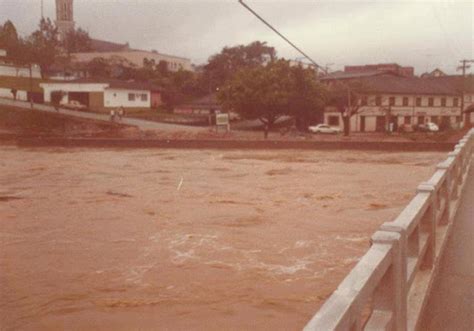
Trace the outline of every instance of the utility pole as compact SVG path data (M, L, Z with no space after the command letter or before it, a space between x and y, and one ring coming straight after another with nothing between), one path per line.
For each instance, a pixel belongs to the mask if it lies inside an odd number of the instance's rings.
M464 110L464 103L465 95L464 97L465 90L465 86L466 80L465 82L466 74L466 69L470 69L470 64L468 63L474 63L474 60L470 60L464 59L459 62L463 64L456 69L461 70L462 70L462 75L461 96L461 117L462 119L462 114ZM470 121L470 114L465 112L464 117L464 127L467 127Z
M31 109L34 109L33 104L33 87L32 70L32 63L30 63L29 66L29 87L30 93L29 97L30 105Z

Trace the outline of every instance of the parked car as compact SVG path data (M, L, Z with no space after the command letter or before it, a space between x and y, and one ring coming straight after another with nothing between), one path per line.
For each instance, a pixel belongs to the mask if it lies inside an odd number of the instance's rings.
M427 132L438 132L439 130L439 129L438 125L432 122L429 122L425 124L421 124L417 126L418 131Z
M417 129L416 128L414 125L406 124L402 124L398 127L398 131L400 132L404 132L408 133L413 132Z
M341 132L341 129L329 126L330 125L323 124L319 124L317 125L308 127L308 130L313 133L319 133L336 134Z
M87 106L82 104L78 101L74 100L69 101L69 102L62 105L65 108L75 110L87 110Z

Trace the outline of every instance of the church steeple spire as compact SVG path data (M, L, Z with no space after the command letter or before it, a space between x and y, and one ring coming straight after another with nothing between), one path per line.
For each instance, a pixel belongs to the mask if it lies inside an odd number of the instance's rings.
M64 39L68 32L74 29L74 25L75 25L74 21L73 12L73 0L56 0L56 24L59 33L60 39Z

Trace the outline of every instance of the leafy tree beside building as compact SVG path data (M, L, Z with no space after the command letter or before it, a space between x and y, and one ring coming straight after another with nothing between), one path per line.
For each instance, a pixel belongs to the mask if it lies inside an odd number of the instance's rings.
M344 135L348 136L351 130L350 125L351 118L358 113L362 105L363 94L365 87L362 82L354 80L354 81L341 82L337 81L332 84L329 88L328 105L336 108L340 112L342 119Z
M326 87L316 81L313 70L299 67L291 67L287 60L277 60L269 63L265 66L258 66L245 68L238 71L232 79L227 82L219 92L218 97L225 109L237 112L245 119L259 119L265 126L264 136L267 137L275 122L284 115L293 116L301 128L306 128L310 119L314 116L321 116L326 98Z

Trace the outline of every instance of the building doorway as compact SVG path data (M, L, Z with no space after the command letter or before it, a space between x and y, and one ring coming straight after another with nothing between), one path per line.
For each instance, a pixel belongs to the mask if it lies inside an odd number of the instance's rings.
M386 129L386 117L384 116L377 116L376 119L376 132L384 132Z
M365 132L366 128L366 118L365 116L361 116L360 119L360 130L361 132Z
M396 116L391 116L390 121L390 126L391 132L395 132L398 131L398 117Z
M90 106L89 101L89 93L85 92L69 92L68 95L69 101L76 101L85 106L88 107Z

